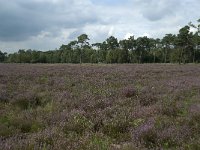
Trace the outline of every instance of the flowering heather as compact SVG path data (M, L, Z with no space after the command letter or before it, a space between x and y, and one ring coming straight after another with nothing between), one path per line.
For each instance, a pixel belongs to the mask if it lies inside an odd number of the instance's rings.
M76 64L0 64L0 149L4 150L15 149L110 149L200 149L200 84L200 66L193 64L183 65L167 64L115 64L111 65L99 64Z

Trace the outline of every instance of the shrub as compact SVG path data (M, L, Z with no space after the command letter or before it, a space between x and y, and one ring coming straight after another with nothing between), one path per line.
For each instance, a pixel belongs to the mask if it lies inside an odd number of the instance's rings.
M40 96L35 93L27 93L24 95L19 95L12 103L12 104L17 106L21 109L23 110L31 108L37 108L39 106L43 106L48 102L45 100Z
M139 100L139 104L142 106L149 106L155 104L158 100L158 98L154 88L146 87L144 87L140 90L138 98Z
M0 91L0 103L8 103L9 101L8 95L6 91ZM1 90L1 89L0 88L0 90Z
M176 134L177 128L173 126L169 126L171 127L166 127L163 129L158 129L159 133L158 134L158 144L162 146L164 148L173 148L177 146L178 144L178 142L176 136L177 136Z
M12 126L18 129L21 129L19 130L23 133L36 132L40 130L42 128L43 128L42 124L39 123L35 121L31 120L29 120L21 118L12 118L14 119L10 120L10 126Z
M86 142L85 140L83 147L82 145L81 149L93 149L104 150L108 150L112 141L111 139L103 134L99 133L95 133L95 134L90 135L88 139L86 139Z
M22 109L28 109L29 108L29 104L30 102L26 99L18 99L20 100L16 100L13 104L21 108Z
M129 121L125 119L118 117L120 118L115 118L114 120L114 118L103 123L105 124L102 127L102 132L106 135L118 141L118 142L122 142L130 139L129 128L131 126L129 122L127 122Z
M149 106L156 103L158 101L157 96L156 98L153 94L152 96L150 92L149 94L144 94L139 97L139 102L141 106Z
M193 150L199 150L200 148L200 144L198 140L200 139L196 140L193 140L189 142L191 143L187 143L183 145L184 149Z
M142 133L140 137L141 142L146 146L144 147L151 148L155 148L157 144L157 135L155 131L156 130L150 129L152 130L147 130L147 131Z
M125 97L128 98L132 97L137 95L137 90L135 88L131 87L127 87L123 89L122 92Z
M141 144L145 145L146 148L155 148L157 143L157 135L154 124L155 124L155 120L153 118L149 118L146 122L141 125L134 130L134 137L137 142L139 141Z
M177 115L181 113L181 109L178 105L176 101L171 100L163 103L162 104L162 108L161 106L160 110L163 115L171 116L169 117L174 117L179 116Z
M85 131L92 130L93 126L93 123L88 119L84 116L80 114L76 114L72 116L71 116L66 123L64 127L64 132L67 134L71 133L69 132L74 132L74 133L82 135Z
M54 143L54 139L53 141L52 137L48 136L45 137L44 135L43 137L39 137L37 140L38 143L45 149L46 146L53 145Z
M12 128L14 127L9 127L5 124L0 124L0 138L1 136L4 137L8 137L16 133L15 129Z

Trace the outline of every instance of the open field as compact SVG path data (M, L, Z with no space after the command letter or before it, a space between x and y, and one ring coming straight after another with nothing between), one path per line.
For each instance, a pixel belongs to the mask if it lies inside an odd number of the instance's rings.
M145 149L158 149L162 148L167 149L200 149L200 65L189 64L185 65L161 64L141 64L103 65L82 64L84 65L60 64L0 64L0 149L95 149Z

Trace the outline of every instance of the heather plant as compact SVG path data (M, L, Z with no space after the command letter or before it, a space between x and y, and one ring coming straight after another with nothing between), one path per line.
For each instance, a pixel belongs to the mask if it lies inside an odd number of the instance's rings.
M17 106L22 109L27 109L34 108L32 109L39 107L39 106L41 107L45 106L48 102L49 100L45 98L43 98L43 95L35 93L32 93L32 91L28 92L24 92L23 94L17 95L13 101L11 102L12 104Z
M71 114L73 115L69 116L69 120L68 118L67 121L64 127L64 131L66 134L67 135L71 133L73 133L80 134L80 135L84 134L84 132L92 130L93 124L92 122L83 115L82 114L74 113L76 114Z
M0 95L0 103L8 103L8 95L6 91L2 89L1 88Z
M17 133L13 127L9 127L5 124L2 124L1 122L0 126L1 130L0 131L0 136L3 137L8 137L13 135Z
M109 137L101 133L94 133L96 134L92 134L87 137L86 138L84 142L83 141L84 145L82 145L81 144L80 149L98 149L105 150L109 149L112 142L112 139Z
M128 98L132 97L137 95L137 90L135 88L131 87L127 87L123 89L123 92L122 92L125 97Z
M199 123L200 125L200 105L198 104L194 104L190 106L189 109L189 119L186 120L189 122L187 122L190 127L191 127L193 131L196 135L200 135L200 128Z
M96 64L98 65L84 64L79 65L71 64L13 64L0 64L0 149L104 149L199 149L200 136L199 129L199 117L200 82L199 75L200 69L199 65L181 65L169 64L165 65L157 64L130 64L114 65Z
M135 140L140 141L140 143L144 144L146 146L144 147L151 148L156 147L157 141L157 134L155 130L155 125L154 127L155 122L153 118L148 119L145 123L144 123L138 127L134 130L134 136Z
M139 92L138 98L139 100L139 104L142 106L149 106L155 104L158 100L158 95L157 97L155 91L154 87L143 87Z
M184 108L183 108L179 106L177 101L173 100L169 99L171 100L164 100L161 105L162 105L160 108L160 112L164 115L172 117L176 117L180 114L182 113Z
M139 102L141 106L147 106L155 104L158 100L158 99L155 95L147 94L142 94L139 99Z
M21 116L18 117L13 115L6 115L8 116L4 116L0 118L0 123L3 129L5 129L6 130L2 130L1 135L2 136L8 136L12 135L12 134L17 132L18 133L29 133L29 132L31 133L36 132L43 128L43 125L39 122L35 120L32 120L32 118L26 119Z
M126 141L126 140L130 139L129 130L129 123L125 121L121 120L114 121L112 120L103 124L105 125L102 128L103 131L102 132L106 135L118 141L118 142L122 141Z

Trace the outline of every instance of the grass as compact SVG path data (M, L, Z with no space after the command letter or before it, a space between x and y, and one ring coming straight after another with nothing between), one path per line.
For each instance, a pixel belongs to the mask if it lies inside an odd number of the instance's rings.
M100 149L104 150L111 149L199 149L200 139L200 66L196 64L183 65L169 64L124 64L120 65L115 64L111 65L101 64L84 64L80 65L68 64L0 64L0 149Z

